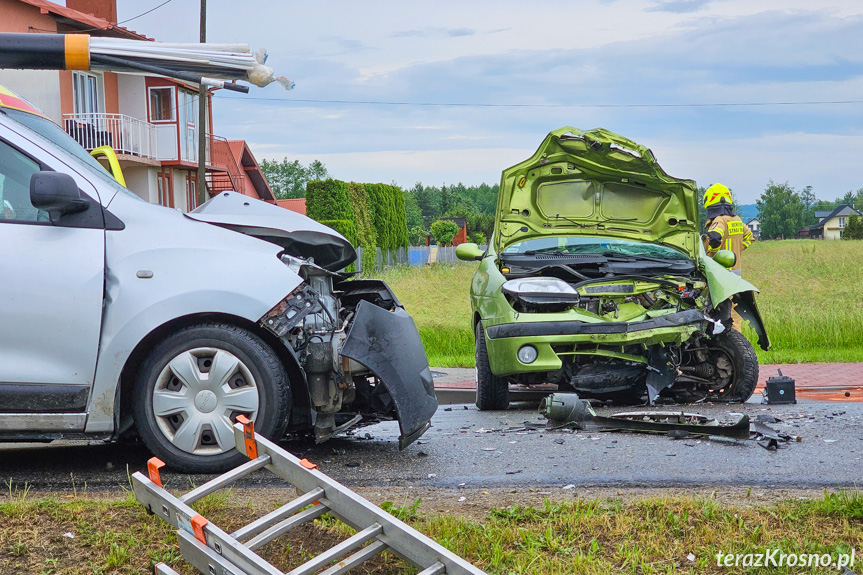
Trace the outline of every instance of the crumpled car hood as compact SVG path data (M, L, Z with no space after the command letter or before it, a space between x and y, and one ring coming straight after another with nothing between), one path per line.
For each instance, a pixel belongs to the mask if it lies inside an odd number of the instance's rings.
M532 157L503 171L496 213L495 238L498 253L508 245L535 237L570 235L604 236L663 243L684 250L694 259L698 258L698 208L695 181L674 178L664 172L649 149L605 129L582 131L572 127L566 127L550 132Z
M235 192L222 192L186 215L192 219L212 224L255 237L282 246L287 254L306 259L313 258L316 264L330 271L338 271L355 261L357 256L352 244L338 232L303 215Z

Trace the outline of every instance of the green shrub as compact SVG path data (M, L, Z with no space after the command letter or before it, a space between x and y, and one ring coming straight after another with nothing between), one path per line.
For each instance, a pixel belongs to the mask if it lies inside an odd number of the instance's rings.
M349 220L325 220L318 222L329 227L343 235L353 245L357 245L357 237L356 228L353 221Z
M455 236L459 231L459 227L455 222L444 220L439 220L431 223L431 232L438 244L442 246L450 244Z
M307 216L319 222L334 220L347 220L354 221L354 212L351 205L347 183L338 180L328 179L329 180L308 182L306 188L306 206Z
M421 227L416 227L410 228L409 237L410 245L415 246L424 246L426 243L426 239L429 233L429 232Z
M479 245L486 243L486 236L481 232L475 232L470 235L470 241Z
M398 187L382 184L365 184L369 207L371 212L377 239L377 246L386 251L393 251L408 245L408 232L405 211L405 202L403 192Z
M363 184L352 182L347 185L350 202L354 215L354 222L356 227L357 247L363 248L362 261L362 270L367 273L375 269L377 239L373 222L373 216L369 206L367 191Z

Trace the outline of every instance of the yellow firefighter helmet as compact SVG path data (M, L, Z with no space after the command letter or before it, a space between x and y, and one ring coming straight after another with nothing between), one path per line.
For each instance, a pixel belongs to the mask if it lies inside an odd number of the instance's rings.
M729 189L725 186L719 183L716 183L708 187L703 196L703 206L706 208L719 203L724 202L728 204L733 204L732 196Z

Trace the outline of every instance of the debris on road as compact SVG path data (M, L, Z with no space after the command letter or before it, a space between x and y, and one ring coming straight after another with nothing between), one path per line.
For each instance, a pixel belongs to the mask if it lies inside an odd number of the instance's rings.
M608 417L596 415L589 401L580 399L578 395L573 393L554 393L542 400L539 410L550 422L588 431L625 431L670 434L677 437L682 433L690 435L720 436L738 439L748 439L750 431L749 417L745 414L728 414L737 416L737 420L729 424L721 424L715 419L703 415L683 412L663 412L651 411L618 413Z

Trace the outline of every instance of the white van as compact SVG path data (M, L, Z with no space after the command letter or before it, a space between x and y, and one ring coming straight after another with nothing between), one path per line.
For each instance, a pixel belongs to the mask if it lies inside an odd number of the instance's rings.
M0 442L85 438L112 440L136 432L152 452L174 468L188 472L213 472L233 466L244 457L233 449L232 422L241 414L253 419L257 431L276 440L289 432L313 432L319 442L347 429L385 419L399 420L402 448L424 433L437 406L427 359L414 323L384 281L352 279L341 271L357 257L346 238L309 218L233 192L219 194L189 214L144 202L123 187L69 135L25 101L0 89L0 348Z

